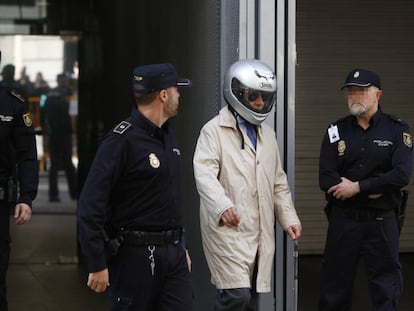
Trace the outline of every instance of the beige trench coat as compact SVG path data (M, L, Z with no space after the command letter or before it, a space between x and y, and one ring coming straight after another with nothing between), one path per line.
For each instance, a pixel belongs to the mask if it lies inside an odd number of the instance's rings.
M245 149L241 149L241 138L236 127L235 119L227 106L222 108L218 116L209 121L202 129L198 139L193 161L195 179L200 198L200 221L204 253L211 273L211 282L220 289L251 287L254 264L257 256L258 261L257 292L269 292L271 288L271 276L275 247L275 215L284 229L300 223L293 204L286 176L281 165L279 153L274 131L268 126L264 124L258 127L257 152L253 146L241 126L245 142ZM236 207L242 218L237 228L230 228L219 224L222 213L230 207Z

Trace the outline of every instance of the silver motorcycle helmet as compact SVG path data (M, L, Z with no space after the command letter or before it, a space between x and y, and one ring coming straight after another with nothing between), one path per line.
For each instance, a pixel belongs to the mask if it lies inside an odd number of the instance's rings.
M223 85L223 91L225 100L233 109L238 114L247 121L255 125L260 125L267 117L270 113L274 103L277 86L276 77L273 71L269 66L258 60L254 59L244 59L236 62L230 66L225 75ZM260 103L260 107L255 107L252 103L256 101L260 95L264 103Z

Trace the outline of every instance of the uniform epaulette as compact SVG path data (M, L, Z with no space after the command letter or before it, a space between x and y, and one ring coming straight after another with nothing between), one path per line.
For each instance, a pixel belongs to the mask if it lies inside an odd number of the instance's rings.
M15 91L16 90L12 90L10 93L22 102L25 102L25 100L23 96Z
M390 117L391 121L392 120L403 125L407 125L408 127L408 124L400 118L394 115L390 114L387 115Z
M131 125L132 124L126 121L123 121L119 123L113 130L113 132L119 134L123 134Z

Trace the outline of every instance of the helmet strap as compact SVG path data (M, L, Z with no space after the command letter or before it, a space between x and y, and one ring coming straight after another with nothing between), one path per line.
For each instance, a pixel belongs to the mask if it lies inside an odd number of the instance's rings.
M237 113L232 106L228 104L228 107L234 117L236 125L236 127L238 131L241 138L241 149L245 149L245 144L244 137L242 133L238 122L237 119L238 114Z

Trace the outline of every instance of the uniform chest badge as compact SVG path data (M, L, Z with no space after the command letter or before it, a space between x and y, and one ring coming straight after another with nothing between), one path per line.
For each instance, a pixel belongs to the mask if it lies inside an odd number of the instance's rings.
M344 140L340 140L338 143L338 156L343 156L344 154L344 152L346 148L346 144Z
M149 156L149 160L151 167L156 168L158 168L160 166L160 162L156 155L154 153L150 153Z
M404 132L403 135L403 141L406 146L410 148L412 147L412 137L410 133Z
M32 124L32 119L30 113L27 113L22 116L23 118L24 124L28 127L30 127Z

